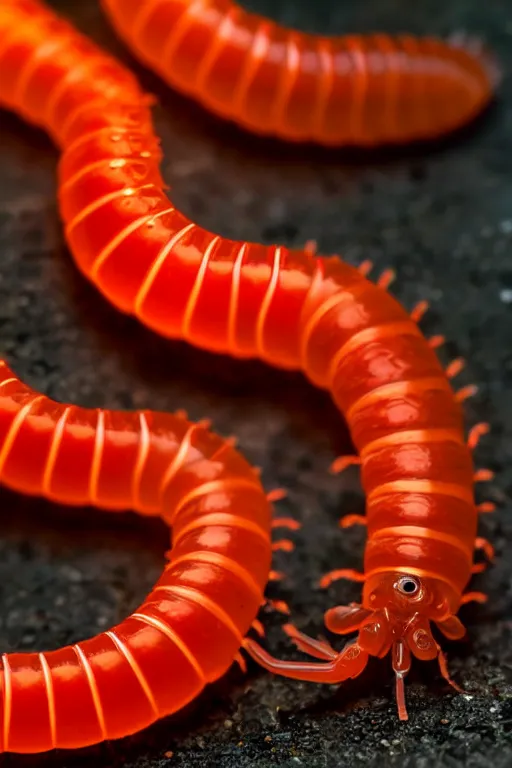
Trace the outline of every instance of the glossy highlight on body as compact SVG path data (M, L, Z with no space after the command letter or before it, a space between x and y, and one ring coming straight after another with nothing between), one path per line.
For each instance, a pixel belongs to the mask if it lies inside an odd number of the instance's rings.
M149 516L159 515L173 530L169 561L157 583L136 611L117 626L85 641L46 653L3 653L1 660L0 746L2 751L39 752L57 748L79 747L131 734L183 706L229 669L262 603L271 561L271 509L256 472L234 448L232 442L210 432L207 424L189 422L185 416L146 411L128 412L88 409L57 403L25 386L2 360L0 364L0 482L9 488L67 505L90 505L114 512L130 509Z
M121 38L140 59L174 88L195 99L212 112L252 132L295 142L313 142L327 146L372 146L435 139L470 122L489 104L499 78L498 67L478 42L456 36L446 41L431 36L391 35L386 34L323 36L291 30L255 13L248 12L233 0L100 0Z
M465 438L461 404L473 391L467 387L455 394L450 383L462 367L456 360L444 371L435 352L441 338L425 339L417 326L425 307L424 301L409 314L387 291L391 276L386 272L375 285L367 279L368 263L355 268L334 257L320 258L312 248L296 249L227 240L192 223L168 200L159 170L161 154L150 116L151 101L127 70L35 0L10 0L0 6L0 71L11 76L0 80L0 102L26 119L46 129L63 151L59 166L59 205L67 241L78 267L116 307L168 338L184 339L201 348L239 358L258 358L283 369L302 370L312 383L329 391L348 424L358 456L340 457L336 469L360 463L367 500L367 517L341 523L368 524L364 574L339 568L324 577L324 587L337 578L352 578L365 584L361 606L337 607L326 614L327 627L340 634L358 630L360 639L338 655L331 647L287 627L297 645L325 663L297 663L274 660L252 640L242 641L252 655L269 670L300 679L332 683L360 674L369 656L392 653L400 716L405 717L403 682L412 654L420 658L438 658L442 673L449 677L442 653L430 634L431 620L450 638L462 636L456 613L462 603L482 595L464 592L473 571L474 548L490 553L490 544L476 537L477 513L473 491L474 481L488 479L488 474L474 471L471 453L484 430L480 425ZM100 499L101 467L93 446L104 445L107 415L96 421L86 454L76 465L85 469L85 486L73 482L67 490L68 497ZM20 426L28 424L45 399L25 401L6 435L2 455L7 462ZM201 466L202 491L184 490L186 502L218 492L217 477L210 477L215 456L209 455ZM13 676L8 662L4 669L4 701L9 702L3 730L12 730ZM178 555L181 538L174 531L173 563L206 562L201 548ZM81 682L95 704L94 680L80 650ZM35 466L37 481L25 479L15 487L29 492L33 482L38 493L48 487ZM252 525L233 522L244 508L242 503L230 512L234 529L257 535ZM57 409L53 435L64 434L68 416ZM152 614L144 623L165 636L161 616ZM148 663L154 673L161 661L148 643ZM48 678L46 662L39 661L38 691ZM138 478L143 463L127 465L125 477ZM422 600L399 590L404 583L415 584ZM55 453L48 453L43 476L61 477L50 471ZM38 746L21 738L15 749L28 752ZM199 522L190 518L184 538L193 537ZM100 739L104 731L98 712L94 740ZM232 662L236 648L226 645L225 664ZM189 456L187 440L176 449L180 457ZM210 553L206 560L212 568L220 563ZM174 460L159 471L174 473ZM52 744L51 722L44 743ZM252 615L254 619L256 593L253 589ZM7 397L6 414L14 409ZM191 593L179 592L186 602ZM170 667L165 680L174 679ZM238 569L235 574L249 587Z

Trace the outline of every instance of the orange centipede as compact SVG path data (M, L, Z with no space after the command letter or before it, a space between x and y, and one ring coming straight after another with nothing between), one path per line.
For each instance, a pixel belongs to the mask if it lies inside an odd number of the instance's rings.
M82 642L46 653L4 653L1 658L0 752L36 753L56 748L75 748L126 736L183 707L208 684L223 675L236 658L244 637L261 606L271 560L271 510L257 473L234 448L233 441L210 432L206 423L190 423L185 415L142 411L126 412L84 408L57 403L27 387L0 359L0 482L7 487L67 505L92 505L111 512L132 509L146 516L159 516L172 527L172 548L163 574L138 609L118 626ZM288 525L285 519L272 525Z
M449 680L445 659L430 630L433 621L448 638L460 638L465 630L456 615L461 603L485 598L479 593L464 591L472 573L482 568L472 564L475 547L492 556L492 545L476 536L478 510L474 500L474 482L490 479L487 470L474 473L471 453L487 425L477 425L465 440L461 404L473 391L470 387L454 393L450 381L462 367L456 360L444 371L434 351L442 339L426 340L417 326L426 305L422 303L409 314L386 290L392 275L387 271L375 286L366 278L368 264L356 269L336 257L321 258L310 248L299 250L232 241L208 232L187 219L167 199L159 170L161 155L150 117L150 100L131 73L35 0L11 0L0 4L0 72L10 73L0 84L0 101L29 121L44 127L62 149L59 171L59 202L67 239L79 269L122 311L133 315L165 337L184 339L199 347L241 358L259 358L280 368L302 370L314 384L329 391L347 421L358 456L340 458L334 468L360 463L367 500L367 518L344 520L344 524L366 522L368 529L364 574L340 569L325 575L324 586L337 577L364 582L362 605L330 609L325 616L328 628L340 634L359 630L358 640L341 653L288 627L295 644L324 663L285 662L273 659L251 639L242 643L265 668L290 677L335 684L362 672L369 656L384 657L391 649L400 718L405 719L404 681L413 655L420 659L438 658L442 674ZM161 658L149 642L143 647L153 674L160 669ZM14 703L11 672L3 669L4 700ZM90 691L95 691L95 673L86 667ZM174 681L180 681L180 670L174 669ZM122 721L126 707L115 715Z
M232 0L100 0L115 28L134 53L174 88L202 103L210 111L255 133L275 136L288 141L310 141L325 145L350 145L371 146L437 138L470 122L490 102L500 74L495 63L478 42L456 36L447 41L431 37L391 36L386 34L323 36L294 31L244 9Z

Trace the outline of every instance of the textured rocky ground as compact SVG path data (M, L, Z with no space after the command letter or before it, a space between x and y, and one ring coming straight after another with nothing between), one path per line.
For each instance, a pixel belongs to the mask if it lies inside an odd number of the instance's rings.
M434 665L415 666L408 685L410 723L397 723L388 663L373 664L361 678L337 691L273 679L252 666L246 680L235 669L185 712L129 739L78 752L32 757L5 756L0 761L5 766L111 767L203 766L213 767L272 766L327 768L376 764L405 767L509 766L512 759L511 617L512 461L511 347L512 295L512 93L510 77L505 78L498 105L471 130L440 146L373 157L290 148L249 137L203 113L201 109L161 87L156 79L138 69L146 86L164 98L156 113L166 152L165 173L177 204L206 227L237 238L294 244L317 238L323 252L341 252L350 262L372 257L380 269L392 265L399 271L395 292L408 307L424 297L434 304L425 330L448 335L447 357L461 354L469 361L460 383L478 382L481 392L468 408L468 421L490 420L494 431L479 450L478 460L498 473L486 494L505 503L498 514L482 522L482 530L497 544L497 565L474 583L490 593L489 605L464 609L469 641L449 647L451 671L472 696L457 696L439 679ZM345 430L329 400L298 376L282 374L256 364L241 365L160 339L110 308L76 271L64 245L55 205L55 149L43 135L1 112L0 167L0 350L27 381L53 397L83 404L113 407L187 408L193 418L210 415L220 433L237 433L246 456L263 467L266 486L284 485L291 493L280 509L303 520L295 554L276 557L277 566L288 571L289 580L271 592L292 602L295 621L307 632L320 632L326 606L358 598L358 587L339 582L325 594L313 586L322 572L339 564L359 567L364 544L361 531L339 532L335 524L342 510L359 511L363 504L355 471L337 479L326 473L330 460L346 446ZM0 645L2 651L51 648L83 638L120 620L139 602L159 573L167 540L166 528L131 517L106 517L88 510L67 510L5 492L0 493ZM512 72L512 14L505 0L420 0L415 8L397 0L350 2L287 0L280 17L305 28L336 31L375 28L445 33L460 28L484 35L499 56L506 73ZM73 2L54 2L86 31L134 65L102 17L96 0ZM269 642L279 655L290 653L275 616L268 616ZM251 0L251 8L270 9L275 3Z

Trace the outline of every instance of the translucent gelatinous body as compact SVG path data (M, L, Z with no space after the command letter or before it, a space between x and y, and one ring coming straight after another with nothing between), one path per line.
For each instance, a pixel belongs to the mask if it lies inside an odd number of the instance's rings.
M148 411L124 412L82 408L57 403L25 386L0 360L0 482L8 487L66 504L92 505L113 511L131 509L146 515L159 515L173 528L171 558L151 592L131 616L111 629L83 642L46 653L3 653L0 675L0 751L39 752L52 749L80 747L133 733L165 715L182 708L209 683L223 675L230 666L261 605L271 562L270 507L256 473L229 442L181 416Z

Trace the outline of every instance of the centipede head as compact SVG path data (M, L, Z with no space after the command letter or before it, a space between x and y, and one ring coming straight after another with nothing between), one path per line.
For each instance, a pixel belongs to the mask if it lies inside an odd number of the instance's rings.
M396 692L399 717L403 720L407 719L404 688L404 679L410 668L412 655L423 662L438 658L444 675L444 659L440 647L432 635L431 621L450 639L461 639L465 634L465 628L455 615L459 600L454 590L445 582L433 577L419 576L402 572L386 572L370 577L365 584L362 605L340 606L328 610L324 616L327 629L338 634L345 634L358 629L359 634L357 643L360 648L370 655L382 658L391 651L393 668L396 678Z

